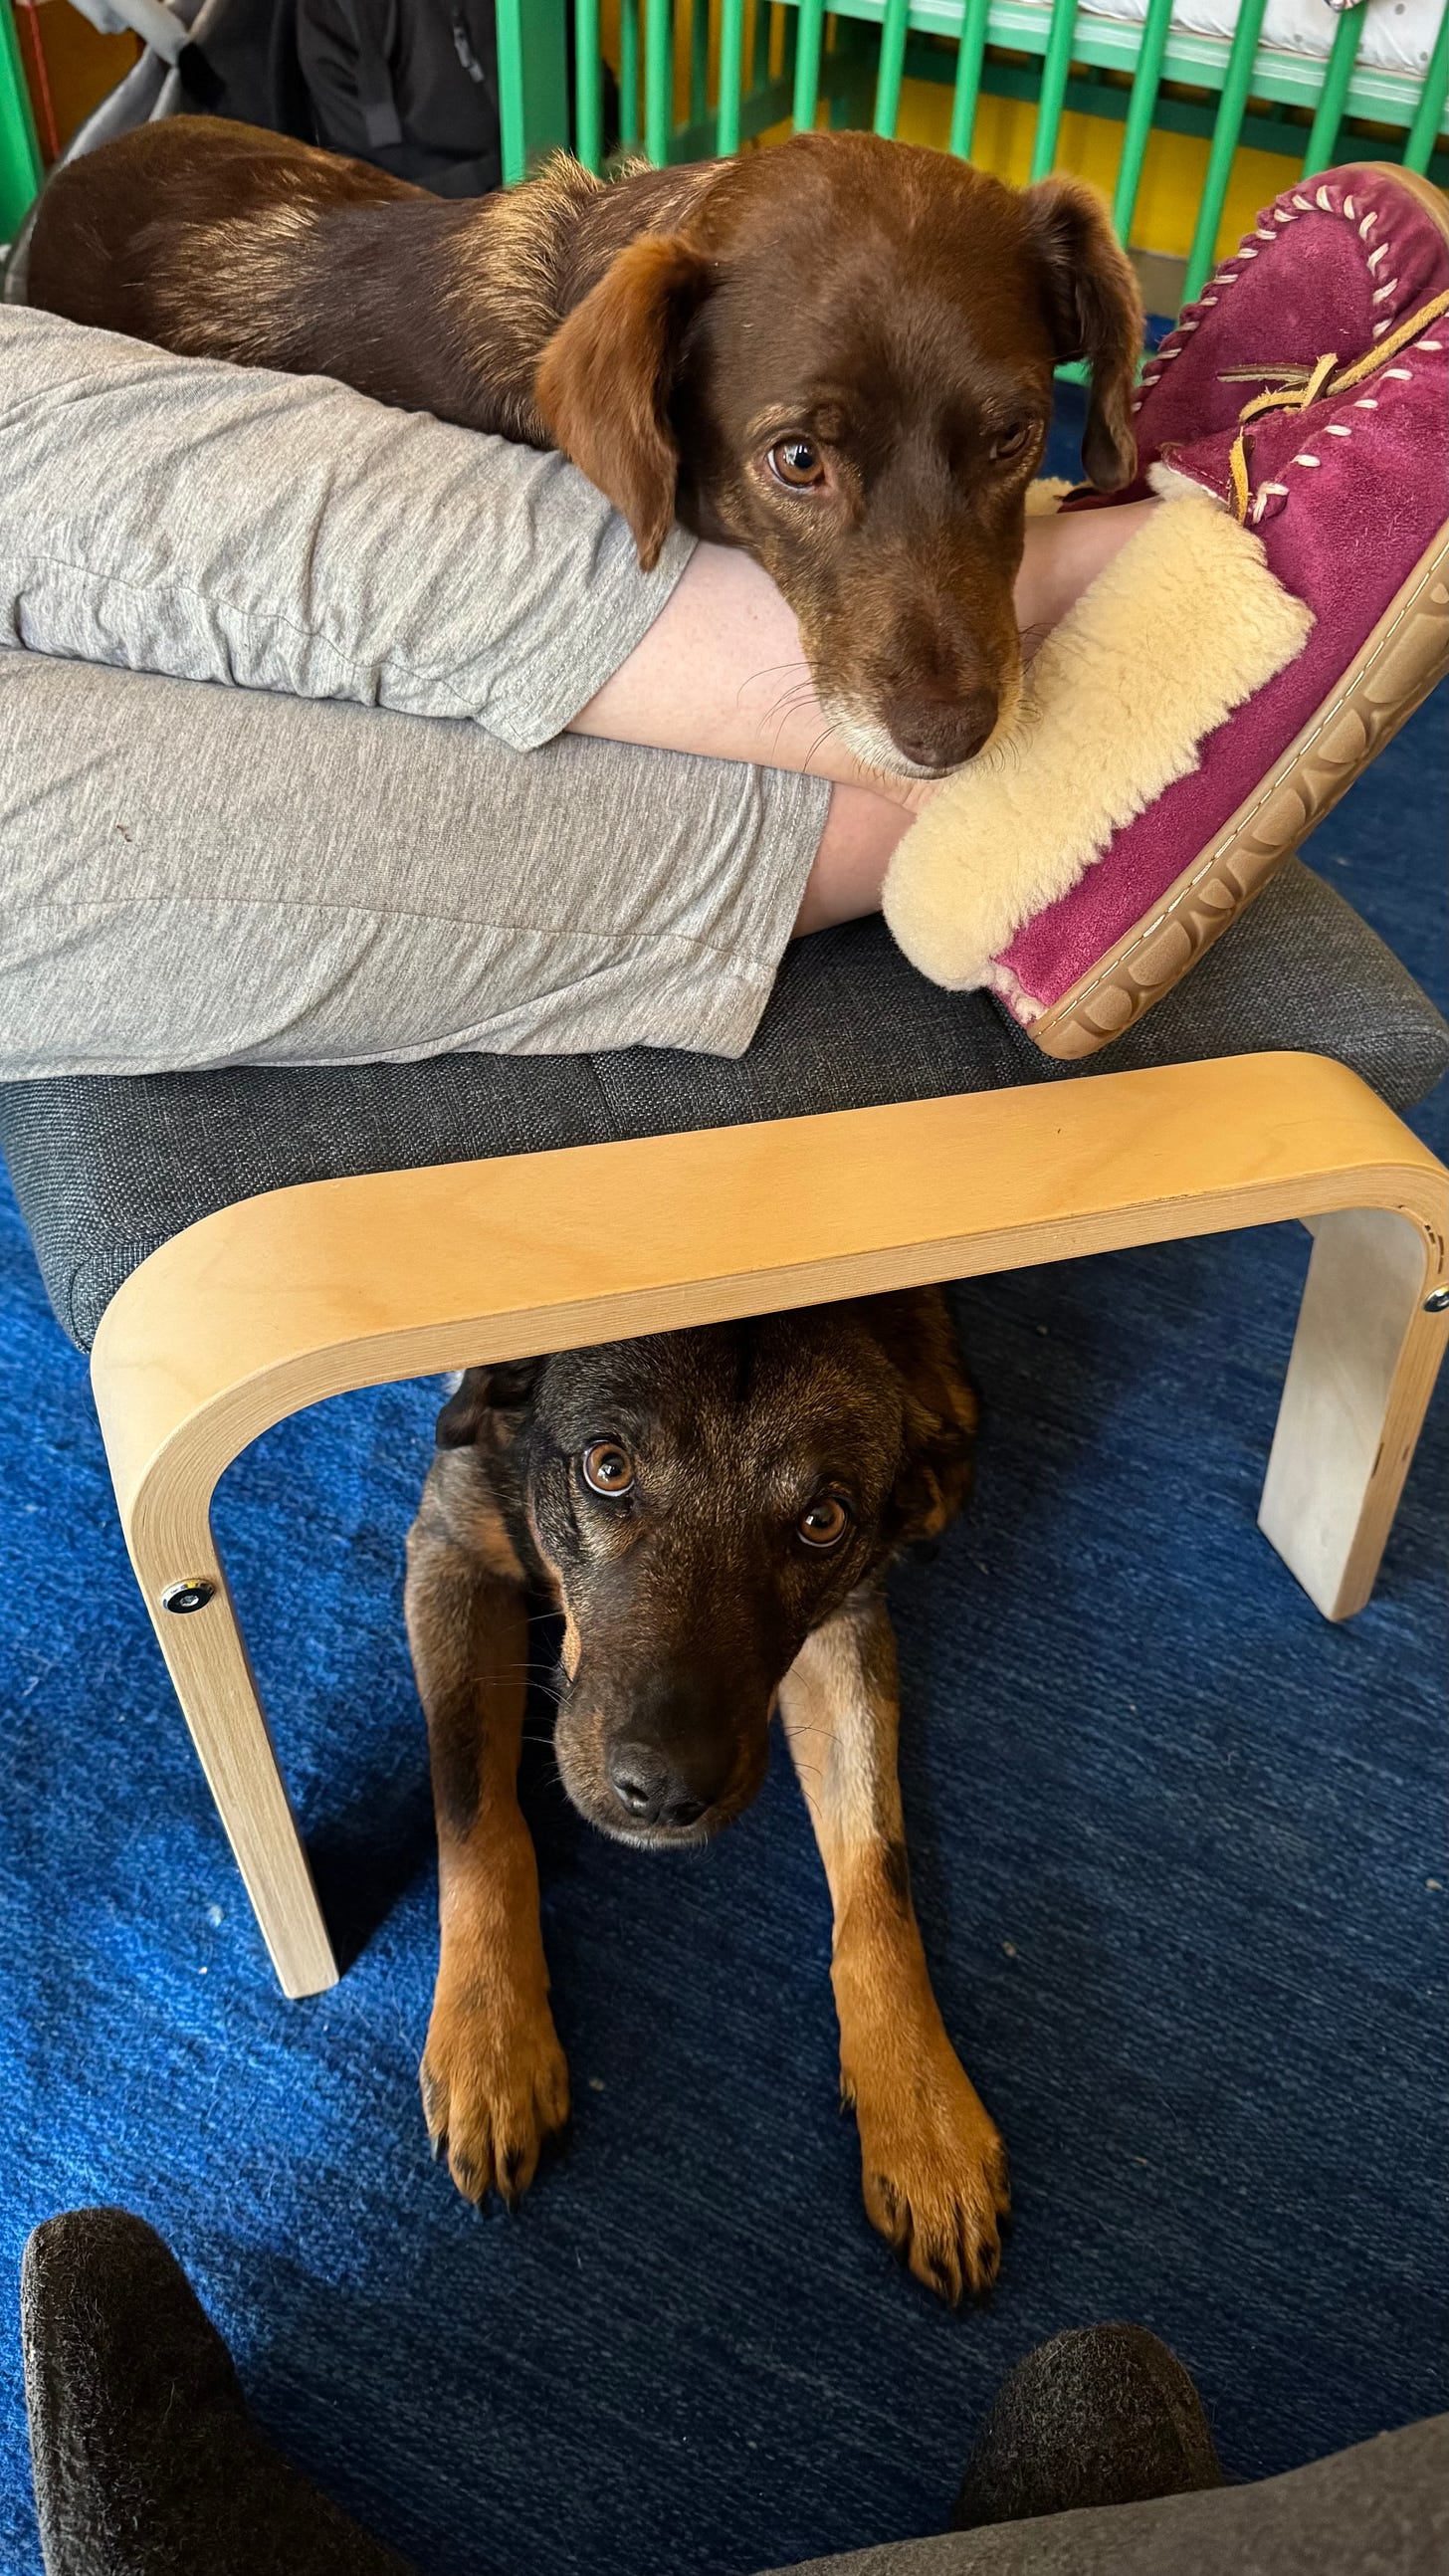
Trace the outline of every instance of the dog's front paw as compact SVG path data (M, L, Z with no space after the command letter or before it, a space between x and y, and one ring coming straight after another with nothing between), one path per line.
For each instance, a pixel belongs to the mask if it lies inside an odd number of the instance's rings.
M883 2082L873 2070L842 2068L845 2097L854 2101L861 2143L863 2192L868 2215L922 2284L954 2307L969 2295L984 2293L994 2281L1000 2263L1000 2224L1010 2210L1005 2144L943 2034L939 2045L926 2050L901 2074Z
M446 2151L449 2170L460 2193L477 2204L494 2188L510 2207L532 2183L545 2140L566 2126L569 2115L569 2073L546 2000L531 2010L515 2000L459 2006L440 1993L435 2001L420 2073L424 2115L435 2156Z

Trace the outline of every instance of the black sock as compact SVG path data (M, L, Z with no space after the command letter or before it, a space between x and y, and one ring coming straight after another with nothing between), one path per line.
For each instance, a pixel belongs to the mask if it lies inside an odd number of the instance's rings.
M1142 2327L1113 2324L1061 2333L1029 2354L1006 2378L982 2426L953 2509L951 2529L961 2531L1086 2507L1124 2504L1220 2486L1225 2482L1200 2399L1189 2375L1167 2346Z
M21 2311L35 2494L47 2576L282 2576L411 2576L403 2560L363 2532L272 2449L248 2413L229 2354L164 2243L145 2222L120 2209L95 2208L59 2215L32 2232L22 2262Z

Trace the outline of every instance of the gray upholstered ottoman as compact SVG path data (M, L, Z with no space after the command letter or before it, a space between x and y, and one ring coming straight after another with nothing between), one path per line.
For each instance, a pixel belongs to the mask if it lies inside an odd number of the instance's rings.
M451 1056L411 1064L314 1070L236 1069L200 1075L71 1078L0 1085L0 1140L56 1314L71 1339L88 1349L110 1297L141 1260L189 1223L255 1193L312 1180L1062 1080L1090 1079L1139 1067L1279 1049L1325 1053L1352 1067L1396 1110L1416 1104L1449 1067L1449 1027L1407 972L1350 908L1299 861L1291 863L1194 975L1112 1049L1078 1067L1048 1060L985 994L951 995L919 978L876 918L821 935L792 947L754 1044L738 1061L647 1049L583 1058Z

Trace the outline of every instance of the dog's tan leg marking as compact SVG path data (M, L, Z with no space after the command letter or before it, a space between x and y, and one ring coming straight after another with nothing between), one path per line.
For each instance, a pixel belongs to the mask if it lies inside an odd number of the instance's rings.
M543 2142L569 2118L568 2074L550 2011L534 1849L517 1801L516 1780L526 1693L528 1630L523 1592L425 1520L410 1535L406 1617L417 1679L427 1716L439 1843L441 1951L433 2008L421 2070L422 2106L436 2153L444 2144L457 2189L476 2202L494 2187L510 2205L532 2181Z
M991 2285L1000 2259L999 2222L1009 2208L1004 2144L951 2047L932 1991L910 1893L897 1769L898 1687L894 1640L881 1596L860 1594L808 1640L780 1689L781 1713L824 1863L834 1911L832 1978L840 2027L842 2091L855 2107L861 2143L863 2191L868 2214L921 2282L951 2303Z

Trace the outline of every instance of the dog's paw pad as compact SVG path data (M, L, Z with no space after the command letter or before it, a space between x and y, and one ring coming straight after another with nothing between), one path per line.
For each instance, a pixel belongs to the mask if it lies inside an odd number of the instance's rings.
M904 2098L874 2094L863 2084L858 2085L858 2117L861 2131L863 2193L869 2218L922 2284L952 2307L988 2292L997 2277L1001 2256L1000 2226L1010 2210L1004 2146L954 2056L948 2069L937 2067L934 2080Z
M568 2070L545 2006L541 2016L502 2028L491 2016L447 2012L436 2006L420 2077L424 2115L435 2157L445 2152L453 2181L464 2198L479 2204L494 2190L507 2205L513 2206L533 2181L545 2143L567 2125L569 2114Z

